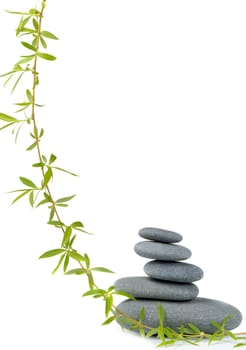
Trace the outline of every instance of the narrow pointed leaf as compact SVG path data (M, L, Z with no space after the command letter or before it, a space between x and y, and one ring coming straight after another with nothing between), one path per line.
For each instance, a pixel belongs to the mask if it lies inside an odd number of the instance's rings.
M111 317L105 320L102 324L103 325L107 325L113 322L116 318L116 316L111 316Z
M9 123L0 128L0 131L5 129L6 128L10 127L10 126L15 124L15 122L11 122L13 123Z
M66 273L68 265L69 265L69 255L67 254L65 259L63 269L64 273Z
M43 31L42 30L41 35L47 38L55 40L59 40L57 36L56 36L52 33L48 31Z
M201 333L200 329L191 323L188 324L188 325L191 330L192 330L194 334L200 334Z
M49 164L52 164L54 162L56 162L54 161L58 158L53 154L50 155Z
M113 304L113 297L114 296L110 295L106 298L105 305L105 314L107 318L112 308Z
M67 270L65 274L67 275L71 275L73 274L77 275L81 275L85 273L83 269L82 271L82 268L76 268L78 269L73 269L68 271Z
M21 44L26 48L33 51L36 51L36 48L32 46L32 45L27 42L21 41Z
M95 289L88 291L82 295L85 296L89 296L98 295L102 295L102 297L105 293L105 290L101 289L97 288L99 289Z
M62 246L67 247L67 245L70 240L72 233L72 229L69 225L68 227L66 227L64 234L63 240L62 242Z
M69 171L59 167L52 167L55 169L69 174L73 176L76 176L77 178L78 175Z
M56 272L59 268L62 262L63 261L66 254L63 254L60 258L58 263L54 270L53 269L52 274L55 274Z
M91 268L91 270L100 272L109 273L114 273L114 272L106 268L102 267L93 267L95 268Z
M18 119L15 118L10 116L3 113L0 113L0 120L5 121L3 122L8 122L13 123L18 122Z
M45 173L42 185L42 188L45 188L47 186L51 179L53 175L51 167L50 169L49 167Z
M164 321L165 314L164 309L163 307L160 303L157 308L158 316L161 326L162 325L163 327Z
M25 185L29 187L34 188L36 189L37 187L32 181L24 177L19 177L20 181Z
M121 291L117 291L113 293L117 295L123 296L132 300L136 300L135 299L131 294Z
M74 259L75 260L80 261L84 261L85 259L82 255L74 251L69 251L68 253L70 257Z
M34 59L35 55L31 55L29 56L21 56L22 58L16 63L19 64L23 64L29 62Z
M29 146L26 150L29 151L33 150L37 145L37 144L36 140L34 143Z
M66 250L59 248L61 249L56 249L50 250L44 253L39 257L40 259L45 258L47 258L55 256L60 254L64 252Z
M26 95L30 103L32 103L33 99L33 97L31 92L28 88L26 91Z
M30 192L29 190L25 190L27 191L22 191L22 193L15 198L12 202L11 205L13 205L15 203Z
M29 195L29 202L32 208L34 205L34 191L31 191Z
M33 17L32 24L33 22L33 27L34 27L37 32L39 27L37 20L34 18Z
M47 47L47 44L43 37L41 35L40 40L40 41L44 49L48 48Z
M50 201L46 199L42 200L36 205L36 209L37 208L42 205L49 203L50 203Z
M73 222L71 225L71 227L76 228L74 229L79 228L83 228L84 226L82 222L76 221L77 222Z
M37 55L39 57L46 60L52 61L56 60L56 57L50 54L38 52Z
M56 201L56 205L58 203L62 203L67 202L71 200L76 196L74 195L70 196L61 198Z

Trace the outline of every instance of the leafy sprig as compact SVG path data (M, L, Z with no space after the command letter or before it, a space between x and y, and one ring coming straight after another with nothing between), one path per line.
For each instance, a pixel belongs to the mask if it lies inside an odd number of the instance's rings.
M33 8L26 12L18 11L6 11L9 13L20 17L15 35L19 38L21 46L25 51L18 59L11 70L1 75L5 80L4 85L5 87L11 84L10 93L14 93L24 76L29 76L29 85L24 89L23 100L14 103L15 114L23 116L19 118L0 112L0 119L1 123L0 132L11 127L16 142L21 129L25 124L32 128L29 134L31 141L26 148L27 152L36 150L37 160L31 167L38 170L40 176L39 183L23 176L18 177L23 188L12 191L16 195L12 202L14 204L26 196L31 207L36 208L47 206L49 214L47 223L60 231L62 237L59 246L47 251L40 255L40 259L53 258L59 258L52 272L54 274L60 269L67 275L85 276L87 278L89 290L82 295L101 299L105 305L105 320L102 324L107 325L116 320L123 326L127 326L134 331L138 331L140 335L148 338L154 336L161 340L157 347L165 347L180 341L195 345L203 339L208 339L209 344L215 341L220 341L225 337L229 337L236 342L235 347L246 346L246 333L234 334L226 329L227 317L220 326L217 322L211 322L217 330L212 335L204 333L196 326L192 324L181 326L178 331L165 326L165 311L160 304L157 309L159 324L156 328L150 327L145 324L145 309L141 309L138 320L131 318L114 305L114 296L123 296L130 299L134 299L131 295L117 290L112 286L106 289L98 287L95 281L95 273L113 273L110 269L103 267L91 267L91 262L88 254L79 252L74 245L78 232L88 234L84 227L82 221L78 220L71 223L65 223L61 218L60 209L68 206L70 202L74 199L75 195L68 195L55 198L51 189L51 185L55 172L62 172L77 177L75 173L56 165L57 157L52 151L49 155L44 155L41 149L41 144L44 134L44 129L38 126L36 115L36 109L45 106L37 102L36 89L40 82L40 76L37 68L39 60L55 61L56 57L47 51L49 40L59 40L56 35L42 28L44 13L46 6L46 0L42 0L39 9ZM72 262L77 264L77 267L71 266Z

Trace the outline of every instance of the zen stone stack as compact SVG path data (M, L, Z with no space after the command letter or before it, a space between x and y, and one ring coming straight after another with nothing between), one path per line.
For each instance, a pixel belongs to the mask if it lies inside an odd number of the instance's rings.
M145 316L143 323L151 327L157 327L159 323L157 311L157 306L161 304L165 311L165 326L178 330L179 327L186 326L190 323L194 324L204 332L209 333L216 331L216 328L210 324L210 320L221 324L226 316L231 315L231 317L226 325L226 329L231 330L240 325L242 318L240 311L233 306L216 300L197 297L199 293L199 288L193 283L203 278L203 272L201 268L197 266L183 261L191 257L191 251L178 243L182 240L182 236L178 233L157 228L148 227L140 230L139 234L144 240L136 244L134 248L135 252L140 256L151 260L144 265L144 271L147 276L140 276L126 277L119 279L115 282L115 289L121 291L131 294L137 300L126 300L119 304L118 308L127 315L134 319L138 320L141 309L144 307L145 311Z

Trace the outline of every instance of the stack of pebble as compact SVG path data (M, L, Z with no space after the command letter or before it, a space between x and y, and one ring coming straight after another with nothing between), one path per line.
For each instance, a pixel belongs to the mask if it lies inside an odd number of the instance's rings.
M195 265L180 261L190 258L191 252L189 249L176 243L180 242L183 237L179 234L174 232L161 229L148 227L140 230L139 235L146 240L137 243L134 248L136 253L141 256L150 259L154 259L144 264L144 271L148 276L136 277L127 277L119 279L115 282L115 288L120 291L127 292L136 298L136 300L126 300L119 304L118 308L123 312L132 318L137 320L141 310L144 306L145 312L145 316L143 323L151 327L158 327L159 323L157 311L157 305L161 304L165 311L165 326L178 330L181 325L186 326L190 323L194 324L204 332L208 333L212 333L217 329L209 323L212 320L221 324L226 316L232 315L225 327L229 330L236 328L242 322L242 316L239 310L233 306L217 300L202 298L198 298L199 289L193 282L200 280L203 276L203 272L201 268Z

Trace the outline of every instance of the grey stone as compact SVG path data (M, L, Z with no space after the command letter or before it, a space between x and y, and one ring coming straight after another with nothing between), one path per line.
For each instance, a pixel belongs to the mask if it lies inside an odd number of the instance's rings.
M145 311L145 316L142 322L148 326L156 328L159 324L159 321L157 313L157 306L161 304L165 311L165 321L164 325L167 327L178 330L181 325L186 326L190 323L194 324L202 331L208 333L212 333L216 331L216 328L210 324L210 321L215 321L221 324L226 316L231 315L231 317L226 324L226 329L231 330L239 326L242 320L242 316L239 310L230 304L215 300L202 298L197 298L191 301L180 302L176 301L155 301L140 299L135 301L129 300L124 301L118 305L118 308L127 315L132 318L138 320L141 308L144 307ZM129 328L126 324L125 328Z
M177 282L188 283L200 280L203 276L203 272L202 269L195 265L181 262L167 262L155 260L149 262L144 265L144 270L147 275L153 278L161 280Z
M143 238L156 241L168 243L174 243L179 242L184 238L178 233L174 232L158 228L148 227L146 227L139 230L138 234Z
M158 280L153 279L148 277L125 277L117 280L114 285L117 290L125 292L130 294L136 298L151 299L158 299L171 300L182 301L191 300L198 296L199 291L198 287L194 284L190 283L178 283L166 282Z
M191 251L187 248L180 245L174 244L170 244L158 242L146 241L141 241L143 242L138 242L134 247L135 252L139 255L143 257L152 259L168 261L184 260L189 258L191 255Z

